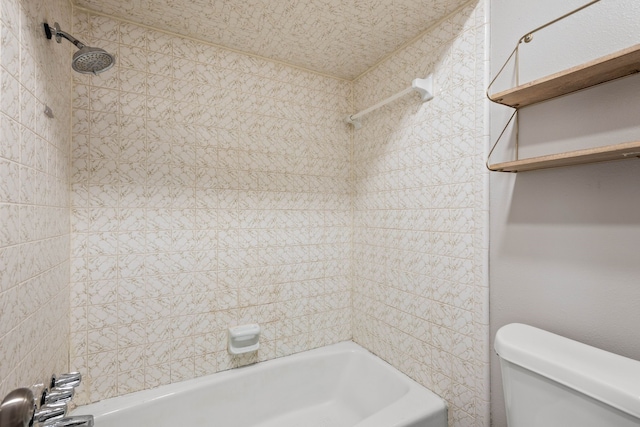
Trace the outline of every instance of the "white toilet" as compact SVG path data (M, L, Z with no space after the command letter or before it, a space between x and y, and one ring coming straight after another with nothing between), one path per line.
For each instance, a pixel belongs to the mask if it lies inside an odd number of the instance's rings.
M500 358L507 417L509 427L617 427L640 426L640 362L596 348L524 324L511 324L503 327L496 334L495 349Z

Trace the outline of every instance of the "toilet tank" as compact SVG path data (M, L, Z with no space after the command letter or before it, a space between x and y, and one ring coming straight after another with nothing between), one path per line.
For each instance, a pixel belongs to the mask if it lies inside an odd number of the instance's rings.
M496 334L495 349L500 358L507 417L509 427L620 427L640 426L640 362L596 348L524 324L510 324L501 328Z

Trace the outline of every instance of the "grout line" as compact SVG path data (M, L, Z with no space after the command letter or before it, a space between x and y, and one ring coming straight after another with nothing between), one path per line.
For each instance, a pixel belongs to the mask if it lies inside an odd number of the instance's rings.
M324 77L345 82L351 82L351 80L317 71L298 65L256 54L232 48L219 44L185 35L148 25L124 18L114 16L109 14L96 11L91 9L76 5L73 9L79 11L95 15L109 18L118 21L138 26L142 28L155 31L169 35L173 37L185 39L210 46L259 59L297 69L302 71L307 72Z
M72 236L74 235L72 224L73 212L73 161L74 135L73 129L74 113L75 83L73 77L73 70L69 75L71 92L69 106L69 141L67 165L68 172L67 181L67 188L68 192L67 196L68 210L69 251L68 264L68 290L69 296L71 296L72 278L73 242ZM72 363L72 354L71 350L72 340L71 336L72 332L71 315L71 297L69 297L69 308L67 314L68 323L67 346L67 362L66 370L70 371ZM71 7L70 27L73 32L75 10L75 6L72 0L68 0ZM88 313L87 302L85 300L85 312ZM85 330L85 342L88 342L88 336ZM87 395L89 391L87 388Z
M355 155L354 151L355 137L355 131L354 126L349 126L349 142L350 146L349 153L350 156L349 161L350 171L349 175L350 179L350 250L349 264L350 306L351 315L350 324L351 339L353 340L355 331L353 318L353 314L355 307L354 302L355 278L355 252L354 248L355 222L355 180L355 167L354 163ZM355 94L354 96L355 83L352 81L350 85L350 92L349 96L350 106L350 111L354 111L355 105Z
M391 52L384 56L359 75L354 78L351 82L355 83L370 72L374 70L399 52L406 48L420 39L430 32L436 27L444 22L448 19L456 15L466 7L478 1L479 0L469 0L457 8L434 23L414 37L410 39Z

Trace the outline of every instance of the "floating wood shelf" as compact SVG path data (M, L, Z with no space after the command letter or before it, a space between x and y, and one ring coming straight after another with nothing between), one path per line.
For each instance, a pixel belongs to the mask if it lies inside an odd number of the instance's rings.
M530 158L489 165L489 169L493 171L506 172L519 172L558 167L625 159L636 157L640 157L640 141L617 144L595 148L574 151L551 155Z
M492 101L515 108L520 108L606 82L612 80L640 72L640 44L636 45L572 68L533 81L489 96Z

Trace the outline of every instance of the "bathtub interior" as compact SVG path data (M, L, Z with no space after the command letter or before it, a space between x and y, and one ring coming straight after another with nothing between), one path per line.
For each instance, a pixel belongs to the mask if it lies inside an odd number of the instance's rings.
M382 361L363 351L340 351L315 357L295 358L289 361L276 360L212 375L210 381L203 378L182 383L180 390L158 395L133 405L126 404L126 395L120 405L110 405L107 400L101 410L102 402L79 409L76 413L90 413L96 409L96 427L122 427L148 425L158 427L182 425L232 425L238 427L283 427L304 425L309 427L322 426L342 427L353 426L399 400L410 391L410 387L407 381Z

